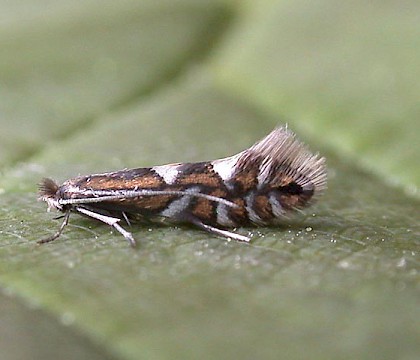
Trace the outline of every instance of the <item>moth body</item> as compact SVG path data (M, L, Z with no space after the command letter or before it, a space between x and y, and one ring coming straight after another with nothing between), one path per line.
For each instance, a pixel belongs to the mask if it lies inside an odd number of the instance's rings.
M131 244L135 244L133 236L119 225L120 220L146 222L171 223L190 223L212 233L242 241L249 241L248 237L226 230L235 227L253 225L265 226L281 223L288 214L295 210L308 206L326 188L326 174L325 159L311 153L297 140L292 132L282 127L276 129L258 143L236 155L226 158L207 162L171 164L145 168L129 169L113 172L83 176L68 180L60 186L50 179L44 179L40 186L40 199L47 202L49 208L54 208L66 214L63 224L55 235L40 242L51 241L58 237L67 223L70 212L77 212L89 217L93 217L112 226L124 235Z

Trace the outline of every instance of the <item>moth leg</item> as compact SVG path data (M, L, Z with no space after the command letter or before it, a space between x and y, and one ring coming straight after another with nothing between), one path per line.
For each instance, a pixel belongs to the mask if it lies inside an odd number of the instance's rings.
M83 214L96 219L105 223L115 228L119 233L123 235L125 239L129 242L132 247L136 247L137 244L131 233L122 228L118 223L120 220L119 218L115 218L110 216L106 216L86 209L82 207L75 207L75 210Z
M239 241L244 242L248 242L251 240L250 237L245 236L232 232L225 230L220 229L206 224L195 218L189 218L188 221L189 221L200 228L210 233L227 238L230 238Z
M64 229L68 224L69 219L70 215L70 210L68 210L63 217L64 217L64 219L60 227L57 232L53 235L44 239L37 241L38 244L42 244L51 242L55 240L60 236ZM60 217L57 218L61 218L61 215Z
M129 227L131 227L131 223L128 218L125 212L122 212L122 214L124 218L124 219Z

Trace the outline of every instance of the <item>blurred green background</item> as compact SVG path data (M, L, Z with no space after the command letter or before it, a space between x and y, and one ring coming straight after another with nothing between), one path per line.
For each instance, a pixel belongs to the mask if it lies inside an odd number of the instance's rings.
M332 1L146 0L98 1L28 0L17 2L0 0L0 297L0 350L2 359L302 359L418 359L420 355L419 197L420 69L420 6L418 1ZM152 228L134 225L132 231L142 246L134 252L120 237L104 225L74 215L60 240L44 246L35 246L35 241L55 231L59 224L36 199L36 185L44 175L62 181L75 175L183 161L208 160L233 154L252 144L280 124L286 123L314 150L326 156L329 169L329 189L317 205L278 228L238 229L254 236L250 245L227 241L188 227Z

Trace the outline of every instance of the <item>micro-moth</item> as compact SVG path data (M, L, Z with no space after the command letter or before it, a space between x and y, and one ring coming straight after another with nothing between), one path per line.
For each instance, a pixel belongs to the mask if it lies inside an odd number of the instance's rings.
M39 199L47 203L49 209L54 208L64 213L64 219L58 231L54 235L38 242L43 243L52 241L58 238L67 224L71 213L75 212L101 221L113 227L125 237L133 247L137 244L131 233L121 227L120 221L124 220L129 224L133 221L163 223L190 223L216 235L248 242L251 238L226 230L234 227L250 225L274 225L283 222L286 215L295 210L308 206L326 187L327 177L325 159L313 154L286 127L279 127L251 147L233 156L212 161L193 163L182 163L124 170L106 173L81 176L66 181L60 186L50 178L43 179L39 188Z

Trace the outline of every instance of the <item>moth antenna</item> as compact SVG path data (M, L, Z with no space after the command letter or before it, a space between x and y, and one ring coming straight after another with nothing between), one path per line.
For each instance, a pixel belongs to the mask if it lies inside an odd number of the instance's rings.
M106 191L101 191L97 190L96 193L97 197L86 198L72 199L61 199L58 201L60 205L72 205L79 204L96 203L121 199L133 198L143 196L152 196L171 195L182 196L186 195L192 197L204 198L218 203L222 203L230 207L235 208L239 207L238 205L226 199L198 192L196 193L184 191L146 190L128 190L123 192L119 194L111 194Z

